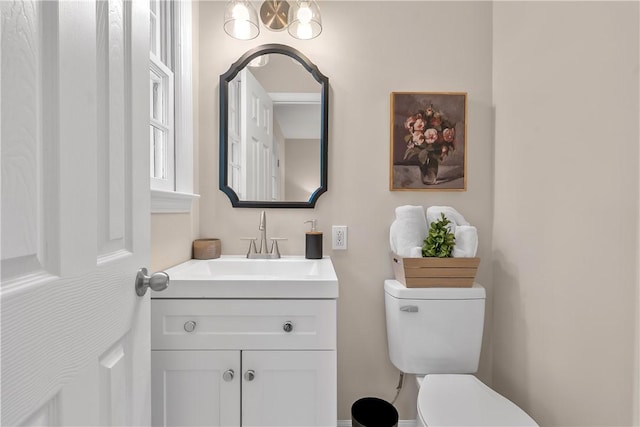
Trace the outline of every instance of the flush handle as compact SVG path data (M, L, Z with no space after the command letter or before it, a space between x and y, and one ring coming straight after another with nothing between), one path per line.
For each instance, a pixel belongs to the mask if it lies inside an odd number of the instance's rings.
M419 311L419 310L418 306L412 305L408 305L406 306L402 306L400 307L400 311L404 312L415 313Z

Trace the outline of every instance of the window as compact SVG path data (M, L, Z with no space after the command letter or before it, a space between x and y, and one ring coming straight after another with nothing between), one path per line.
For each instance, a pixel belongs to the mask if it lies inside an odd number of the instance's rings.
M192 198L197 197L193 193L193 143L191 55L191 1L182 1L150 0L150 119L149 125L150 149L150 172L152 212L190 212Z
M174 89L173 85L174 79L173 73L168 67L151 54L150 102L151 109L150 120L150 165L152 188L174 191L175 187L174 169L175 161L174 134Z

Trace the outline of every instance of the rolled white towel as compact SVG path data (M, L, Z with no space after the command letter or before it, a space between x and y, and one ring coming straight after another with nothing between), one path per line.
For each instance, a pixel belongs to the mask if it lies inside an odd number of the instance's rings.
M426 209L427 224L430 228L431 223L440 219L441 219L441 213L444 213L445 217L451 222L451 230L455 230L455 227L463 225L466 226L471 225L457 210L452 207L448 206L432 206Z
M396 218L390 227L390 246L392 251L397 254L404 257L409 257L409 253L416 247L421 247L425 238L428 234L428 231L424 208L420 206L405 205L395 208Z
M410 248L407 250L405 250L406 255L401 254L397 254L406 258L421 258L422 256L422 246L418 246L420 247L414 247Z
M455 228L455 244L451 255L456 258L471 258L476 256L478 245L478 236L476 227L468 225L460 225Z

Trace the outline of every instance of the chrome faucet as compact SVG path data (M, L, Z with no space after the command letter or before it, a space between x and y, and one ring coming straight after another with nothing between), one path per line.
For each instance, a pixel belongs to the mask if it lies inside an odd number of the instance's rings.
M265 211L261 211L259 227L260 235L260 239L259 250L256 246L256 238L243 238L243 240L250 240L249 249L246 256L251 259L277 259L281 257L278 246L278 240L287 240L284 238L271 238L272 243L270 249L267 248L266 221L266 215Z
M262 254L268 254L267 250L266 225L266 215L265 210L261 211L259 227L259 231L261 232L260 237L260 246L259 253Z

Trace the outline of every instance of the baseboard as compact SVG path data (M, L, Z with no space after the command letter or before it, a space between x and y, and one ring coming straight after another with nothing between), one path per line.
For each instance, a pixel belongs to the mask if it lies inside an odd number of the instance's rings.
M416 420L399 420L398 425L398 427L416 427ZM337 425L337 427L352 427L352 421L350 420L338 420Z

